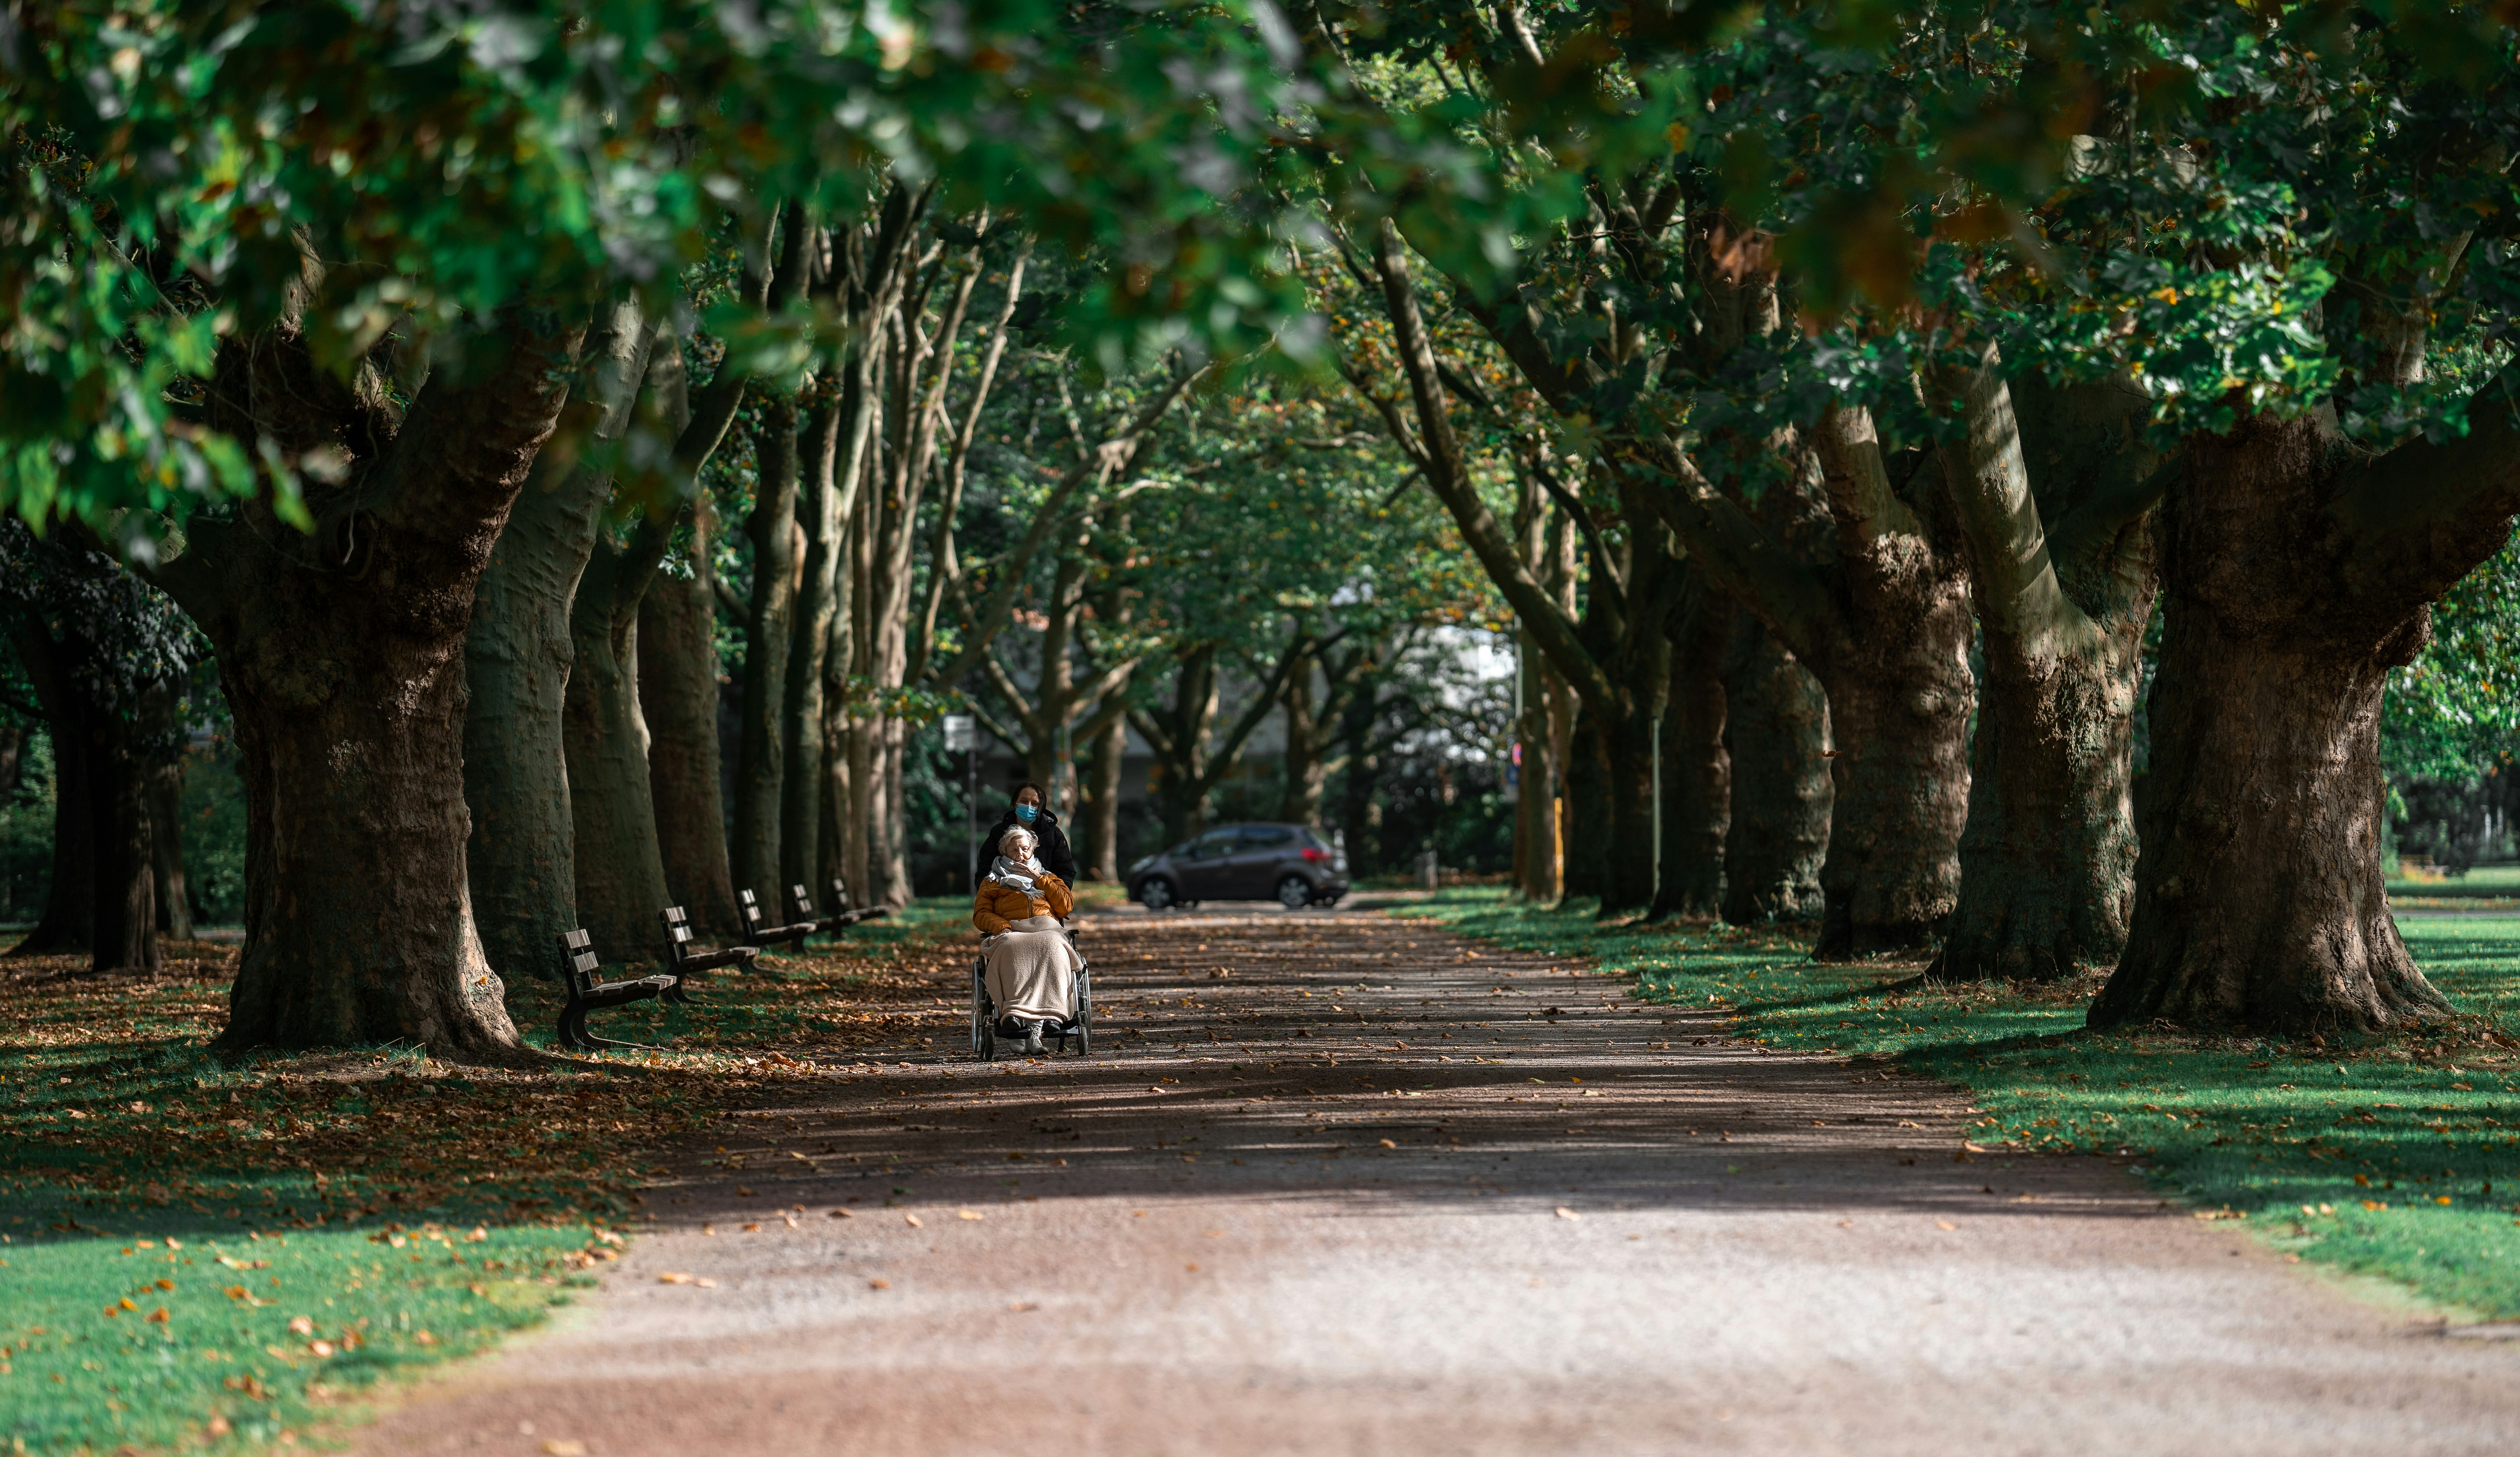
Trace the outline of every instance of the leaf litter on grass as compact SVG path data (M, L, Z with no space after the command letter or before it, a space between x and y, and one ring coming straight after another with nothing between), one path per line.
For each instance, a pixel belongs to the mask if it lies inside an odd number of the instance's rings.
M2076 1151L2130 1158L2159 1186L2302 1258L2405 1282L2426 1298L2501 1318L2520 1313L2520 917L2403 918L2399 928L2421 968L2463 1014L2452 1023L2402 1036L2322 1040L2200 1035L2167 1028L2088 1029L2084 1018L2102 974L2047 983L1905 986L1921 963L1814 964L1806 936L1789 928L1596 923L1586 902L1546 909L1508 902L1497 890L1462 888L1393 911L1516 949L1590 959L1647 1001L1732 1012L1737 1032L1755 1042L1892 1065L1967 1089L1977 1110L1971 1140L2024 1152Z
M607 1019L606 1032L652 1046L524 1070L452 1067L404 1047L221 1060L206 1045L223 1024L233 946L169 942L159 976L87 976L83 958L29 957L1 963L0 1163L0 1446L34 1453L184 1446L258 1449L354 1420L358 1391L404 1369L474 1351L537 1320L611 1259L643 1219L641 1189L658 1155L742 1110L790 1101L832 1062L858 1060L946 1031L932 992L960 974L951 908L919 907L895 921L857 928L839 946L768 961L765 975L712 978L690 1010L643 1004ZM560 1004L555 986L520 977L509 986L510 1011L531 1044L544 1046Z

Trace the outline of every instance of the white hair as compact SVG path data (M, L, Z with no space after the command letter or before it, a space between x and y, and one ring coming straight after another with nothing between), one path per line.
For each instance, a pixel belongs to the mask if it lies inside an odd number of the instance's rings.
M1020 861L1029 859L1039 847L1039 838L1030 831L1018 826L1010 828L1002 837L1000 842L1000 853L1010 860ZM1019 842L1024 847L1020 854L1016 853L1013 847Z

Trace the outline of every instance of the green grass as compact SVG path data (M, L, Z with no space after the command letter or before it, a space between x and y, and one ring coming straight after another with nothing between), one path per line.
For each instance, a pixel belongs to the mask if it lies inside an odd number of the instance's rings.
M2022 1149L2138 1155L2146 1176L2207 1216L2235 1218L2276 1247L2303 1259L2401 1281L2428 1298L2498 1317L2520 1317L2520 917L2406 918L2401 930L2427 975L2467 1015L2436 1035L2323 1044L2084 1027L2084 1010L2100 978L2055 986L1886 989L1920 969L1912 964L1815 965L1797 934L1725 928L1597 925L1580 903L1550 911L1508 903L1495 890L1459 890L1391 914L1434 918L1464 933L1520 948L1597 959L1602 970L1634 978L1643 999L1732 1009L1741 1034L1774 1046L1878 1057L1968 1089L1981 1115L1973 1139Z
M851 930L839 945L770 958L761 973L709 978L689 1010L649 1002L599 1015L599 1031L655 1046L520 1070L447 1067L405 1047L221 1060L205 1046L223 1022L231 947L170 944L166 974L155 979L75 976L79 958L14 958L0 1002L0 1453L266 1450L274 1441L316 1440L359 1417L361 1390L413 1367L480 1349L540 1319L639 1228L641 1184L656 1150L707 1128L732 1110L794 1098L813 1065L899 1047L906 1032L955 1032L961 1013L930 1008L937 965L955 960L968 905L935 901ZM560 1003L557 986L523 978L510 983L509 1010L531 1045L546 1046Z

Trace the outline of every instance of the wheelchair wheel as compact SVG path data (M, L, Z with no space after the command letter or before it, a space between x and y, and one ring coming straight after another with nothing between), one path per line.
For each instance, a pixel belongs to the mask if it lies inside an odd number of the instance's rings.
M1090 1029L1091 1018L1090 1003L1080 1008L1076 1022L1076 1051L1079 1058L1090 1055Z
M971 1041L973 1054L983 1061L992 1061L994 1049L993 1015L985 990L985 961L975 963L971 1003Z

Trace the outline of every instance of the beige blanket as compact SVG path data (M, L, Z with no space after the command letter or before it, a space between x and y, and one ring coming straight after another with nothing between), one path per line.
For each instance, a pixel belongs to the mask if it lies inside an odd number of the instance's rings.
M1075 978L1082 960L1068 943L1056 917L1041 915L1011 923L1009 930L985 942L987 989L998 1015L1056 1021L1065 1021L1073 1011Z

